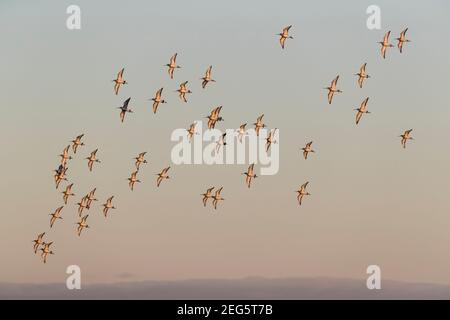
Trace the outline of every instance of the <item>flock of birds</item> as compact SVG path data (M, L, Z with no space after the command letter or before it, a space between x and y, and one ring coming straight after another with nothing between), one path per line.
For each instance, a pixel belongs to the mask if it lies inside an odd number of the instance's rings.
M79 147L85 146L83 140L85 134L80 134L62 151L59 167L55 170L54 179L57 190L63 180L68 183L67 175L68 163L73 158L69 151L75 156ZM88 221L89 214L83 215L84 210L89 210L94 202L99 201L95 196L96 188L94 188L77 202L79 220L76 224L76 232L79 237L83 230L89 228ZM64 205L59 207L52 213L49 223L51 229L57 221L62 219L62 209L69 203L69 198L76 196L72 191L74 184L70 182L62 192ZM46 232L42 232L33 242L33 250L36 254L40 249L42 261L46 263L48 256L54 254L50 247L54 243L43 240ZM217 209L219 202L225 200L221 195L223 188L210 187L201 195L203 206L206 207L208 200L211 199L213 208ZM132 172L128 180L129 188L133 191L136 183L140 183L138 176L141 165L149 163L145 158L147 152L142 152L134 158L136 170ZM206 118L208 129L213 129L217 123L224 120L220 114L222 105L214 108ZM324 88L328 91L328 104L332 103L335 93L343 93L337 86L339 75L331 83L329 87ZM128 83L124 78L124 69L121 69L114 80L114 92L117 96L121 87ZM159 106L168 102L162 98L163 88L160 88L152 99L153 103L152 107L153 113L157 112ZM166 65L170 79L174 79L174 71L182 67L177 64L177 54L175 53ZM247 171L242 173L245 177L245 183L250 189L253 179L258 178L254 171L255 163L248 167ZM120 122L124 122L126 114L134 112L129 106L131 98L127 98L119 109ZM356 124L358 125L363 115L371 113L367 110L368 96L356 110ZM177 90L180 100L187 103L186 95L193 93L187 86L189 81L184 81ZM298 204L302 205L303 197L311 195L307 190L309 182L307 181L296 190ZM97 148L86 157L88 169L92 172L96 163L102 163L97 157ZM286 26L279 35L280 48L285 49L286 40L294 38L288 33L292 26ZM366 62L355 75L358 76L357 85L362 89L364 81L370 77L366 72ZM384 59L388 48L395 47L389 41L390 31L388 31L381 42L381 54ZM103 216L107 217L110 210L117 209L113 204L114 196L110 196L102 205ZM162 182L170 178L168 174L170 165L156 174L156 184L159 188ZM212 66L209 66L201 80L201 85L204 90L210 82L216 82L211 78ZM406 38L407 27L396 40L398 49L402 53L404 44L411 41ZM269 131L266 140L266 152L268 152L272 143L277 143L274 139L276 128ZM406 148L407 141L413 139L411 136L412 128L400 135L402 148ZM254 124L257 137L261 129L266 127L263 121L264 113L257 118ZM309 154L315 152L312 148L313 141L309 141L302 149L303 157L306 161ZM243 123L235 133L241 143L245 137L247 123ZM186 130L187 136L190 142L196 133L197 123L193 123ZM217 145L216 152L219 152L220 148L226 144L226 132L216 141Z

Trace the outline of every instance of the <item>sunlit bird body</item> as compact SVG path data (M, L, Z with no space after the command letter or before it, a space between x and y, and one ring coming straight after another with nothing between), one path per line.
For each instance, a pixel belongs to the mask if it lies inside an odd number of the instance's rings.
M333 79L330 86L325 88L326 89L328 90L328 103L331 104L333 99L334 94L337 93L341 93L343 92L339 89L337 89L337 82L339 78L339 75L337 75L335 79Z
M305 146L305 147L302 148L303 152L303 156L306 161L308 157L308 155L311 151L312 153L316 152L312 149L312 145L313 141L308 142Z
M63 180L66 181L67 181L66 175L68 168L67 168L62 165L60 165L56 171L55 169L54 181L55 179L56 189L58 189L60 184Z
M139 171L139 170L132 172L130 178L128 178L129 184L129 186L132 192L134 190L134 186L136 182L138 183L142 182L137 178L137 175Z
M211 67L210 65L206 71L205 76L200 79L204 80L202 82L202 88L205 88L208 83L211 82L215 82L215 80L211 78L212 65Z
M39 234L36 239L32 241L34 243L33 246L34 253L36 254L39 248L39 246L43 244L44 243L43 238L45 234L45 232L44 232L40 234Z
M88 209L89 210L93 201L99 201L95 197L96 188L93 189L93 190L89 192L86 196L86 209Z
M166 168L165 168L159 173L157 175L157 187L159 187L162 181L170 178L167 173L170 168L170 166Z
M217 210L217 206L219 202L220 201L226 200L221 196L221 192L223 188L222 186L221 188L216 191L213 197L213 202L212 204L215 210L216 208Z
M363 115L364 114L368 114L371 112L367 111L367 105L369 98L368 96L361 104L359 108L353 110L357 111L356 116L356 124L358 125Z
M402 148L406 148L406 144L408 140L415 140L411 137L411 133L413 129L408 129L410 130L406 130L401 136L400 134L401 140L401 145L404 147Z
M74 192L73 194L72 191L73 183L71 183L71 185L70 183L62 193L63 194L63 198L64 204L67 204L68 200L69 197L71 196L75 196Z
M84 209L87 207L87 196L83 197L80 201L80 202L77 203L78 207L78 212L80 218L82 214Z
M96 155L98 151L98 149L97 149L92 152L91 152L90 156L86 158L88 161L88 167L91 172L93 169L93 165L96 161L96 163L100 163L101 162L97 157Z
M202 200L204 207L206 207L207 201L208 199L214 197L212 196L212 192L214 188L215 187L210 187L212 188L207 189L206 193L200 194L203 196Z
M148 152L143 152L138 155L138 156L133 159L137 160L135 162L136 169L139 170L141 164L146 164L149 162L144 158L147 153Z
M238 138L241 144L243 139L247 134L246 129L246 127L247 123L243 123L245 124L240 125L239 129L237 130Z
M289 31L292 26L293 25L290 25L286 27L282 30L282 33L277 34L280 36L279 41L282 48L283 50L285 46L285 44L286 39L293 39L293 37L289 35Z
M214 108L211 112L209 116L205 117L208 119L208 129L214 129L217 122L219 121L223 121L223 118L219 115L221 111L222 107L223 106L219 106L219 107Z
M384 59L385 59L387 48L394 47L393 45L389 43L389 39L390 33L392 31L388 31L384 36L383 41L379 42L379 43L381 46L381 54L383 58Z
M124 68L122 68L117 75L116 79L112 80L115 84L114 87L114 91L116 95L117 95L121 86L127 84L127 80L126 82L123 78Z
M72 147L74 154L76 154L78 146L84 146L84 144L81 140L84 136L84 134L80 134L82 135L78 135L75 139L71 141L72 143Z
M54 243L52 242L48 243L43 243L43 245L44 247L40 249L42 251L41 258L42 258L44 263L46 263L48 255L52 255L54 254L53 251L50 250L50 246Z
M50 214L51 217L50 222L50 228L54 227L53 226L53 225L57 219L62 219L61 215L61 211L63 208L63 206L57 208L54 213Z
M165 103L167 102L163 99L162 98L162 94L163 88L160 88L156 93L154 98L150 99L153 101L152 111L153 109L154 115L157 111L157 109L160 103Z
M278 143L276 142L278 141L274 140L274 136L277 130L277 128L273 129L275 130L270 130L266 139L266 152L268 152L272 144Z
M86 215L81 218L81 220L76 224L78 225L77 229L77 233L79 237L80 236L82 231L86 228L90 228L88 224L87 223L87 219L89 216L90 215Z
M300 186L299 190L296 191L297 194L298 192L297 199L300 206L301 204L304 196L309 196L310 194L310 193L306 191L306 187L308 186L309 182L307 182Z
M401 54L402 52L402 50L404 43L408 42L412 42L410 41L412 40L406 39L406 33L408 30L408 28L406 28L400 33L400 37L395 39L398 41L397 46Z
M62 166L66 166L67 161L72 159L72 158L69 154L70 145L69 145L62 151L64 152L60 155L61 159L61 164Z
M187 88L187 85L188 81L186 81L180 84L180 88L177 90L176 90L179 94L179 98L186 103L187 102L186 95L192 93L192 91Z
M192 123L189 128L190 129L186 129L188 138L190 142L191 142L195 134L199 134L195 132L197 123Z
M370 78L370 77L366 72L365 70L367 63L364 63L361 67L359 72L360 73L354 74L358 76L358 81L357 81L360 88L362 88L364 80Z
M177 68L182 68L176 64L177 53L175 53L171 58L169 64L166 64L166 65L168 68L168 72L171 79L173 79L174 70Z
M263 120L264 114L263 114L257 118L256 123L254 123L255 127L255 131L257 135L258 137L259 135L260 129L265 128L266 126L263 122Z
M103 207L103 213L106 218L108 214L108 212L111 209L116 209L116 208L112 203L112 201L114 197L115 196L111 196L111 197L107 199L106 203L102 205Z
M242 173L242 174L246 176L245 182L249 189L251 186L252 179L257 178L257 176L258 175L254 174L254 164L251 164L246 172Z

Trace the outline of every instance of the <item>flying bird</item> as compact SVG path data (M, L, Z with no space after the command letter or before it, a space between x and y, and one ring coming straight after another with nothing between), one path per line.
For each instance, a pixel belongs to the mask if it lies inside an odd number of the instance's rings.
M66 165L67 161L72 159L72 158L69 154L70 145L69 145L64 149L62 154L60 154L61 160L61 165L64 166Z
M169 74L171 79L173 79L173 74L175 69L178 68L182 68L176 64L177 53L176 53L171 57L169 65L168 63L166 65L168 68L168 72Z
M212 192L214 188L215 187L210 187L212 188L207 189L206 193L201 194L203 197L202 201L204 206L205 207L206 207L207 201L208 199L214 197L212 196Z
M366 110L367 103L369 99L369 97L367 97L361 104L359 108L353 110L357 111L356 118L356 123L357 125L360 121L364 113L365 114L369 114L370 112Z
M89 192L86 196L86 209L90 209L93 200L94 201L99 201L95 197L96 188L93 189L93 190Z
M195 132L196 127L197 123L195 122L190 125L189 129L186 129L188 138L191 143L192 141L192 139L195 134L199 134Z
M226 133L225 133L220 136L220 137L216 142L216 153L218 153L219 152L221 147L227 145L226 140Z
M303 152L303 156L306 161L308 157L308 155L311 151L313 153L315 152L312 148L311 146L313 142L314 141L312 141L308 142L305 146L305 147L302 148Z
M54 213L50 214L51 217L50 222L50 228L54 227L53 226L53 225L57 219L62 219L61 215L61 211L63 208L63 206L57 208Z
M408 129L410 130L406 130L402 135L399 136L403 139L401 139L401 145L404 147L402 148L406 148L406 144L408 140L415 140L411 137L411 133L413 129Z
M88 224L87 223L87 219L89 216L90 215L86 215L81 218L81 220L76 224L78 225L77 229L77 233L79 237L80 236L83 229L86 228L90 228Z
M412 42L408 39L406 39L406 33L408 29L409 28L405 28L400 34L400 37L395 39L398 41L397 46L400 52L401 53L402 53L402 49L405 42Z
M245 181L248 187L249 188L250 188L252 179L255 178L257 178L257 176L258 175L254 174L254 164L251 164L248 168L247 172L241 173L244 175L246 175L246 179Z
M131 99L131 97L124 101L122 107L118 107L118 109L122 110L120 112L120 116L121 122L124 122L124 120L126 113L133 113L133 110L128 107L130 106L128 106Z
M115 208L117 207L113 206L112 201L114 197L115 196L110 196L112 197L108 198L105 204L103 204L103 213L105 217L107 217L108 211L111 209L117 209Z
M343 92L339 89L337 89L337 82L339 78L339 74L335 79L333 79L330 86L325 88L326 89L328 90L328 103L331 104L333 99L334 93L341 93Z
M160 103L165 103L167 102L163 99L162 98L162 94L163 88L160 88L156 93L154 98L150 99L153 101L153 105L152 108L155 115L157 110L157 109Z
M92 171L94 162L100 163L101 162L97 157L96 155L98 151L98 149L97 149L92 152L91 152L90 156L86 158L88 161L88 167L90 171Z
M278 142L274 140L275 131L276 133L277 129L276 127L273 131L271 129L268 133L268 135L266 139L266 152L268 152L272 144L272 143L276 143Z
M364 63L361 67L359 73L354 74L358 76L358 81L357 81L360 88L362 88L364 80L370 78L370 77L366 72L365 70L367 63Z
M377 43L381 44L381 54L383 58L384 60L385 58L387 48L392 47L393 47L393 45L389 43L389 39L390 33L392 31L388 31L384 36L383 41Z
M285 44L286 39L293 39L293 37L289 35L289 31L292 26L293 25L290 25L286 27L282 30L282 33L276 34L280 36L280 37L279 41L282 48L283 50L285 46Z
M37 253L39 246L43 244L44 243L43 238L45 234L45 232L44 232L40 234L39 234L36 239L32 241L34 243L33 248L35 254Z
M264 116L264 114L263 114L257 118L256 123L254 123L255 127L255 129L257 136L259 136L259 132L261 128L265 128L266 126L263 122L263 120L262 120Z
M115 79L111 81L115 82L114 89L115 94L117 95L119 91L121 85L123 85L127 84L127 81L124 80L123 77L124 68L122 68L117 75L116 79Z
M170 168L170 166L164 169L159 173L157 174L158 178L157 179L157 187L159 187L161 183L164 179L167 179L171 178L167 175L167 173Z
M61 182L62 180L67 181L66 174L68 168L63 166L64 165L60 165L56 171L55 169L54 181L55 179L56 189L58 189Z
M214 108L211 112L209 116L205 117L208 119L208 129L214 129L217 122L219 121L223 121L224 119L220 116L219 115L221 111L222 107L223 106L219 106L219 107Z
M71 196L75 196L75 194L71 192L73 185L73 183L72 183L67 186L66 187L65 191L62 192L63 196L63 200L65 205L67 204L68 200L69 197Z
M307 182L300 186L300 187L298 191L295 192L298 193L297 199L300 206L302 204L302 200L304 196L308 196L311 194L306 191L306 187L308 186L309 182Z
M87 196L83 197L80 201L80 202L77 203L78 207L78 212L80 218L82 214L82 213L85 208L87 208Z
M180 99L186 103L186 101L187 103L186 94L190 93L189 94L193 92L187 88L187 85L188 81L186 81L180 84L180 88L177 90L176 90L179 94Z
M221 188L216 191L213 197L213 203L212 203L214 207L214 209L217 209L217 203L218 205L219 201L221 201L226 200L221 196L221 192L223 188L222 186Z
M44 247L40 249L42 251L41 258L42 258L44 263L46 263L47 258L49 254L53 255L54 254L53 251L50 250L50 246L54 243L52 242L48 243L43 243L43 245Z
M84 134L80 134L82 135L78 135L75 139L75 140L70 141L72 142L72 148L75 155L78 147L79 146L84 146L84 144L81 140L84 136Z
M135 162L136 169L139 170L142 163L146 164L149 162L144 158L147 152L143 152L138 155L138 156L133 159L137 160Z
M238 140L239 138L240 143L242 143L242 140L245 135L247 135L246 128L247 123L245 123L241 125L237 131L238 135Z
M132 192L134 189L134 185L137 181L138 183L142 182L138 179L137 180L137 175L139 171L138 169L137 171L136 171L132 173L131 174L130 178L128 178L129 184L129 186Z
M202 88L204 89L209 82L216 82L215 80L211 78L212 65L211 67L210 65L206 71L205 76L200 79L204 80L202 82Z

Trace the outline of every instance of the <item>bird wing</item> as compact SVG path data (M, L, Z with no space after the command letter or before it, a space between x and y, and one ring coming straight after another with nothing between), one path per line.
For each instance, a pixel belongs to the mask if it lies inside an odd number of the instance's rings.
M387 44L389 40L390 32L392 31L388 31L384 36L383 41L383 43Z
M154 115L157 111L157 109L159 105L159 102L155 101L152 106L152 111L153 109Z
M285 43L286 38L282 36L281 36L279 40L280 44L282 48L283 49L284 49Z
M333 91L329 90L328 95L328 101L330 105L332 102L333 97L334 93Z
M364 79L364 77L360 76L359 75L358 81L359 87L362 88Z
M177 53L176 53L171 57L170 62L170 64L175 64L176 63Z
M118 81L122 80L123 76L124 68L122 68L117 75L117 80L120 80Z
M360 71L360 73L363 74L365 74L365 68L367 63L365 63L361 66Z
M163 179L162 176L158 176L157 181L157 187L159 187L161 182L162 182Z
M124 109L127 109L130 101L131 99L131 97L130 97L124 101L123 106Z
M356 124L358 124L363 114L362 112L358 111L356 115Z
M120 83L118 83L116 82L114 86L114 91L117 96L120 87Z
M385 58L386 49L387 47L383 45L381 49L381 53L383 58Z

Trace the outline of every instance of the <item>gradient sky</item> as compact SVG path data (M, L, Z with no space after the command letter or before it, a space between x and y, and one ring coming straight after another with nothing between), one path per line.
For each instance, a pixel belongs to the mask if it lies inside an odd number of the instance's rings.
M449 139L450 135L448 98L450 7L448 1L346 1L344 6L336 1L132 1L47 1L23 2L9 0L0 2L1 71L0 82L3 114L0 119L2 219L0 226L2 244L0 282L65 282L67 265L80 265L84 282L111 282L121 280L208 278L229 278L251 276L282 277L309 277L320 276L362 278L368 265L379 264L384 278L450 284ZM247 166L176 166L171 169L171 179L156 189L154 174L170 164L171 132L203 118L216 105L223 105L224 120L218 128L236 128L243 122L252 123L263 112L267 126L280 129L280 170L277 175L259 177L248 191L241 174ZM55 191L52 172L58 165L58 156L71 139L84 132L86 144L69 164L69 177L77 196L63 210L63 218L49 231L49 214L62 204L61 190ZM75 203L95 186L100 200L90 211L89 229L77 238L74 224L78 219ZM410 42L401 56L396 48L388 51L386 60L381 59L378 42L389 29L394 39L407 26ZM32 238L46 230L56 253L45 266L32 251ZM202 206L200 194L209 186L224 186L224 201L217 211ZM149 163L140 172L141 181L132 194L125 181L134 168L133 157L147 150ZM72 3L82 7L82 30L70 32L66 27L66 9ZM382 30L366 29L366 8L373 3L381 7ZM339 73L341 93L329 107L324 88ZM355 127L353 110L368 95L370 113ZM155 117L149 100L161 86L169 103L161 106ZM287 42L286 50L280 50L276 33L291 23L294 39ZM111 80L123 66L128 84L115 97ZM294 191L308 179L312 195L299 208ZM116 109L128 96L135 111L121 124ZM84 158L97 147L102 161L90 174ZM99 205L112 194L117 208L105 221ZM183 104L173 91L187 79L193 92ZM171 81L164 66L176 51L180 68ZM354 75L365 61L370 78L360 90ZM200 78L211 63L216 81L202 91ZM298 148L313 139L316 152L308 161L303 160ZM398 135L412 127L415 140L402 150Z

